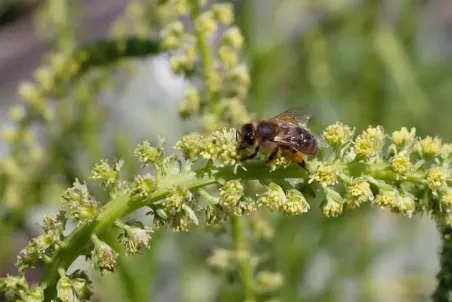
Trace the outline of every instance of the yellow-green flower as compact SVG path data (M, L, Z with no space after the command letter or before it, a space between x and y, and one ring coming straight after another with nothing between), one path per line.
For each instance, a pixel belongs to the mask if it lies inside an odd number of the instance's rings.
M286 202L282 203L280 207L280 211L285 215L291 216L294 215L299 215L306 212L310 209L310 207L302 193L296 190L292 189L292 190L287 191L287 197Z
M408 145L409 144L414 140L416 132L416 129L414 128L413 127L409 133L407 127L403 127L399 130L393 132L391 138L394 143L398 146Z
M207 259L207 262L209 266L217 269L224 269L228 267L230 263L231 259L232 256L230 251L222 248L219 248L215 247L210 255Z
M201 33L209 36L213 34L217 29L218 24L214 17L213 13L208 11L203 13L202 14L199 18L195 20L195 26L197 31Z
M452 210L452 191L448 191L448 192L442 195L441 198L441 205L443 209L447 209Z
M221 199L220 202L227 207L234 207L239 201L242 198L244 189L242 185L239 180L233 180L226 182L226 184L221 188L220 189L220 195Z
M421 154L428 158L434 157L438 155L441 150L442 146L442 141L440 138L436 137L433 138L429 136L426 137L419 142Z
M346 143L351 137L352 132L349 126L343 124L339 122L335 123L337 124L329 125L323 132L323 136L329 145L335 146Z
M410 160L409 156L404 153L401 152L395 156L394 157L391 161L391 168L397 173L402 175L405 174L411 170L412 164Z
M375 204L380 207L382 208L385 207L391 207L396 203L398 196L397 191L393 190L386 190L376 196L375 200Z
M282 274L278 272L264 271L262 271L257 273L256 277L256 281L259 288L261 292L271 292L277 290L282 286L284 282L284 278Z
M374 198L372 191L371 191L369 183L363 180L355 180L352 184L348 186L347 194L346 195L347 205L352 208L356 208L358 207L363 203L368 201L372 201Z
M225 25L229 25L233 23L234 22L234 18L233 5L230 3L217 3L212 6L212 10L213 16L217 21Z
M446 176L442 169L438 167L437 167L430 169L427 174L427 180L429 187L433 190L434 190L442 186L446 186Z
M223 45L232 47L236 49L238 49L242 48L244 42L244 38L239 28L235 26L234 26L225 31L223 35L222 42Z
M267 187L267 191L263 194L262 195L258 195L259 197L258 202L262 204L267 207L270 211L280 208L281 205L286 202L286 196L283 190L279 185L272 183Z
M412 217L413 214L415 210L415 204L414 199L408 196L399 196L394 203L391 204L391 211L395 213L401 213L407 216L408 217Z
M342 198L339 193L329 188L325 188L325 196L326 198L322 205L322 211L325 216L330 217L336 217L342 214L344 207L344 201Z
M317 169L316 171L311 177L309 182L316 181L320 183L323 187L336 184L338 180L337 173L336 174L337 171L333 166L329 165L320 165Z
M369 127L362 133L357 137L354 147L355 153L359 156L365 158L369 158L376 155L381 149L383 143L384 135L383 129L379 126L375 127Z

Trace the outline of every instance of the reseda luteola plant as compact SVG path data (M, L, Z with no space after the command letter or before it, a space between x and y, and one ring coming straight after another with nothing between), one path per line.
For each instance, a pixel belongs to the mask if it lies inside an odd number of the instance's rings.
M280 274L265 271L256 272L250 260L251 252L238 217L247 216L255 220L254 214L264 210L279 212L283 215L303 215L315 206L320 206L324 215L335 217L366 203L410 217L416 214L429 214L438 224L440 230L446 230L452 225L452 196L450 166L452 158L452 146L435 137L418 138L414 129L403 128L387 135L381 126L370 126L356 136L355 129L339 122L325 128L321 135L325 142L318 156L308 159L306 171L293 163L283 153L268 165L264 160L241 162L234 126L251 119L244 105L250 81L246 66L239 58L243 40L238 28L233 25L232 7L228 4L218 4L205 8L197 1L161 1L160 5L176 5L177 19L162 30L162 46L170 52L173 72L192 76L200 69L203 77L198 86L193 85L186 90L184 102L181 107L181 114L184 118L197 117L201 119L202 132L184 135L174 146L175 154L164 153L164 139L156 147L145 141L136 148L135 155L143 167L153 166L131 180L121 177L122 160L111 163L104 159L94 166L91 177L109 194L109 200L95 200L84 181L75 180L74 185L62 194L62 206L60 212L44 217L42 235L34 239L20 253L18 259L19 275L1 278L0 289L10 301L45 301L57 298L62 301L88 301L92 295L91 282L83 271L68 272L68 268L78 256L84 255L95 269L102 273L114 271L117 265L118 252L102 240L102 234L110 227L118 231L118 240L130 255L139 253L141 248L150 246L152 234L162 228L170 228L177 232L184 232L201 225L208 227L222 225L230 221L237 250L217 248L208 260L209 264L219 269L226 269L236 261L243 282L244 296L249 300L257 300L260 295L281 285L283 278ZM30 286L23 274L40 263L45 263L45 272L38 286ZM150 225L125 218L139 208L147 208L154 221ZM178 19L190 15L194 25L194 32L190 33ZM209 45L212 35L221 29L218 47ZM68 219L76 223L76 228L67 235L66 230ZM440 295L451 292L440 272L439 280L446 283ZM249 186L249 181L258 182L258 195ZM271 233L264 220L256 219L260 227Z

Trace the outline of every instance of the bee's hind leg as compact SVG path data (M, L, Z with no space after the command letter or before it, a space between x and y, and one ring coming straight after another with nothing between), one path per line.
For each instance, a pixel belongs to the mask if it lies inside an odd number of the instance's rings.
M308 171L306 166L306 162L305 162L303 154L299 151L293 148L290 148L290 149L293 154L293 158L296 163L301 167Z

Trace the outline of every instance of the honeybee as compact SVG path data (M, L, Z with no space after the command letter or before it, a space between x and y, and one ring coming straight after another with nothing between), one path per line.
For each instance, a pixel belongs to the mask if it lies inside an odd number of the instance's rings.
M237 139L239 142L239 152L246 149L254 149L252 153L242 158L243 161L254 158L261 149L270 153L266 163L268 163L275 159L278 153L282 149L289 150L293 153L292 160L300 165L301 167L306 168L306 164L304 159L304 155L316 155L319 149L319 139L305 128L311 116L309 108L305 107L294 107L272 118L254 121L245 124L241 127L241 131L237 133Z

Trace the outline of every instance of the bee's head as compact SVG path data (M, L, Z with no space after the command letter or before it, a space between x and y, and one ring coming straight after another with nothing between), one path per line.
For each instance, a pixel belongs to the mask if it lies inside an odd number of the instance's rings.
M254 146L256 143L256 138L254 134L254 128L252 124L251 123L247 123L242 126L240 133L238 131L237 133L239 137L240 134L240 138L238 137L237 138L240 142L240 149L246 149L246 148Z

